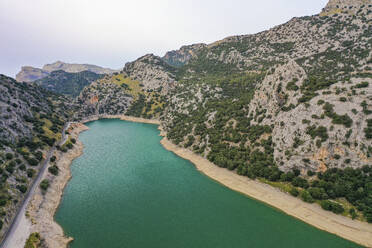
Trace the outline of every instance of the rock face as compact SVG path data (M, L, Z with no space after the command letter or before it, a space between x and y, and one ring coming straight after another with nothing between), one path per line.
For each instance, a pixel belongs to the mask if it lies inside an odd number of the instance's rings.
M133 62L127 63L122 71L123 74L131 78L131 79L139 81L143 84L144 90L152 90L159 89L164 93L168 92L169 88L173 85L175 81L174 68L165 63L161 58L156 56L152 54L148 54L140 58Z
M258 121L252 121L252 124L270 125L274 127L272 133L272 139L276 146L274 157L282 170L289 171L296 167L303 170L324 171L328 168L345 168L345 160L349 161L347 165L359 168L365 164L372 163L371 154L367 158L368 150L361 147L371 147L371 142L366 139L364 131L367 127L368 115L363 114L362 102L371 102L372 88L372 80L368 78L360 79L354 77L347 87L342 82L336 83L328 88L318 91L318 95L305 104L298 104L301 96L294 88L301 87L307 79L306 71L294 61L289 61L287 64L277 67L274 73L267 76L257 88L249 107L251 115L266 109L265 115ZM334 118L329 116L326 112L326 106L331 106L338 116L347 116L350 124L335 123ZM318 138L309 131L316 128L324 127L327 138ZM362 81L368 82L369 86L361 89L354 87ZM355 89L355 94L352 98L348 93ZM341 93L336 90L341 88L346 89Z
M21 70L16 76L16 80L19 82L32 82L45 77L49 75L51 72L60 70L71 73L76 73L84 71L89 71L98 74L111 74L118 71L113 69L103 68L95 65L85 64L73 64L65 63L60 61L54 62L56 63L48 64L44 65L42 69L29 66L24 66Z
M126 64L122 71L111 76L106 77L93 83L88 87L83 90L77 99L77 104L82 104L82 108L78 115L78 119L94 114L102 114L115 115L124 114L136 116L141 116L149 118L158 117L165 104L165 97L171 89L175 88L175 69L167 64L160 58L152 54L148 54L132 62Z
M76 103L81 106L80 110L75 117L79 119L83 119L87 117L102 114L116 115L119 114L125 114L133 101L133 96L126 92L124 88L110 80L116 80L112 78L106 78L106 80L99 80L84 88L76 100Z
M180 67L184 65L190 60L194 57L198 55L196 54L203 48L207 46L206 44L200 43L199 44L195 44L186 46L182 46L179 50L175 50L167 52L163 58L162 56L162 60L163 60L170 65L176 67Z

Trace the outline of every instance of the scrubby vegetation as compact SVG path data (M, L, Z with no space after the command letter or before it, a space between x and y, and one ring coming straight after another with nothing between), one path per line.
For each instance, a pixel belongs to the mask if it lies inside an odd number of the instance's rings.
M41 238L39 233L35 232L36 233L31 233L29 237L26 241L24 248L38 248L42 246L40 246L41 244Z
M45 179L41 181L40 186L41 189L43 193L45 193L49 187L49 180L47 179Z
M10 217L21 201L39 170L40 165L49 149L62 137L61 132L66 120L71 114L72 108L68 111L69 102L66 98L43 89L32 84L15 82L13 79L0 75L0 153L0 212L5 214L0 214L0 221L6 225L10 223L2 220Z

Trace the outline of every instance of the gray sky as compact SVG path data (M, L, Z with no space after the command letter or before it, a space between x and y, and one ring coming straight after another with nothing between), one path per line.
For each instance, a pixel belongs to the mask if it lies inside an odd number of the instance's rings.
M116 69L123 67L126 62L131 61L147 53L153 53L162 57L166 51L177 49L181 46L200 42L210 43L228 36L240 34L250 34L265 30L287 21L296 16L312 15L319 13L329 0L261 0L257 1L243 0L135 0L0 0L0 73L14 77L22 65L29 65L37 67L60 60L72 63L89 63Z

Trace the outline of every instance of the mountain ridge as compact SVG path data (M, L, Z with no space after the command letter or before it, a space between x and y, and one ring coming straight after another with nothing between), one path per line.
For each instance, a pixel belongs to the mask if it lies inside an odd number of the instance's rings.
M81 64L67 63L60 61L56 61L56 62L49 64L44 65L42 68L38 68L30 66L22 66L21 71L16 74L16 80L19 82L32 82L43 78L49 75L52 71L62 70L66 72L72 73L76 73L84 71L90 71L99 74L111 74L119 71L90 64Z
M342 207L342 214L358 220L372 222L372 187L372 32L371 28L372 8L371 1L357 0L352 1L331 0L320 14L293 18L285 23L256 34L232 36L210 44L193 44L167 53L162 57L148 54L128 63L118 72L103 77L85 86L73 102L39 88L33 84L21 84L17 86L15 81L2 76L4 95L0 95L2 144L1 163L4 184L11 185L14 191L20 183L16 181L17 176L25 174L19 168L10 173L5 170L16 163L14 158L19 157L28 170L31 166L23 156L24 152L13 145L22 138L32 142L20 142L21 147L38 145L27 157L34 158L44 151L40 147L50 144L63 123L68 120L78 121L94 115L127 115L159 120L170 141L207 159L214 164L250 178L264 181L308 202L322 202L325 209L333 211L329 202ZM4 197L6 207L15 208L9 199ZM8 221L12 212L1 218ZM7 153L13 154L11 159L7 159ZM33 92L30 102L28 92ZM17 101L11 101L12 94ZM53 114L54 109L59 115Z

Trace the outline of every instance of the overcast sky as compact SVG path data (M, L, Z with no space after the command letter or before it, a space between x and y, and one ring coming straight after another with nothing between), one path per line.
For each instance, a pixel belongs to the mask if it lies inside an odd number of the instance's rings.
M0 73L14 77L23 64L37 67L60 60L72 63L88 63L116 69L123 67L126 62L131 61L147 53L153 53L162 57L166 51L177 49L183 45L203 42L210 43L228 36L240 34L250 34L265 30L287 21L296 16L312 15L319 13L329 0L206 0L72 0L71 0L0 0Z

